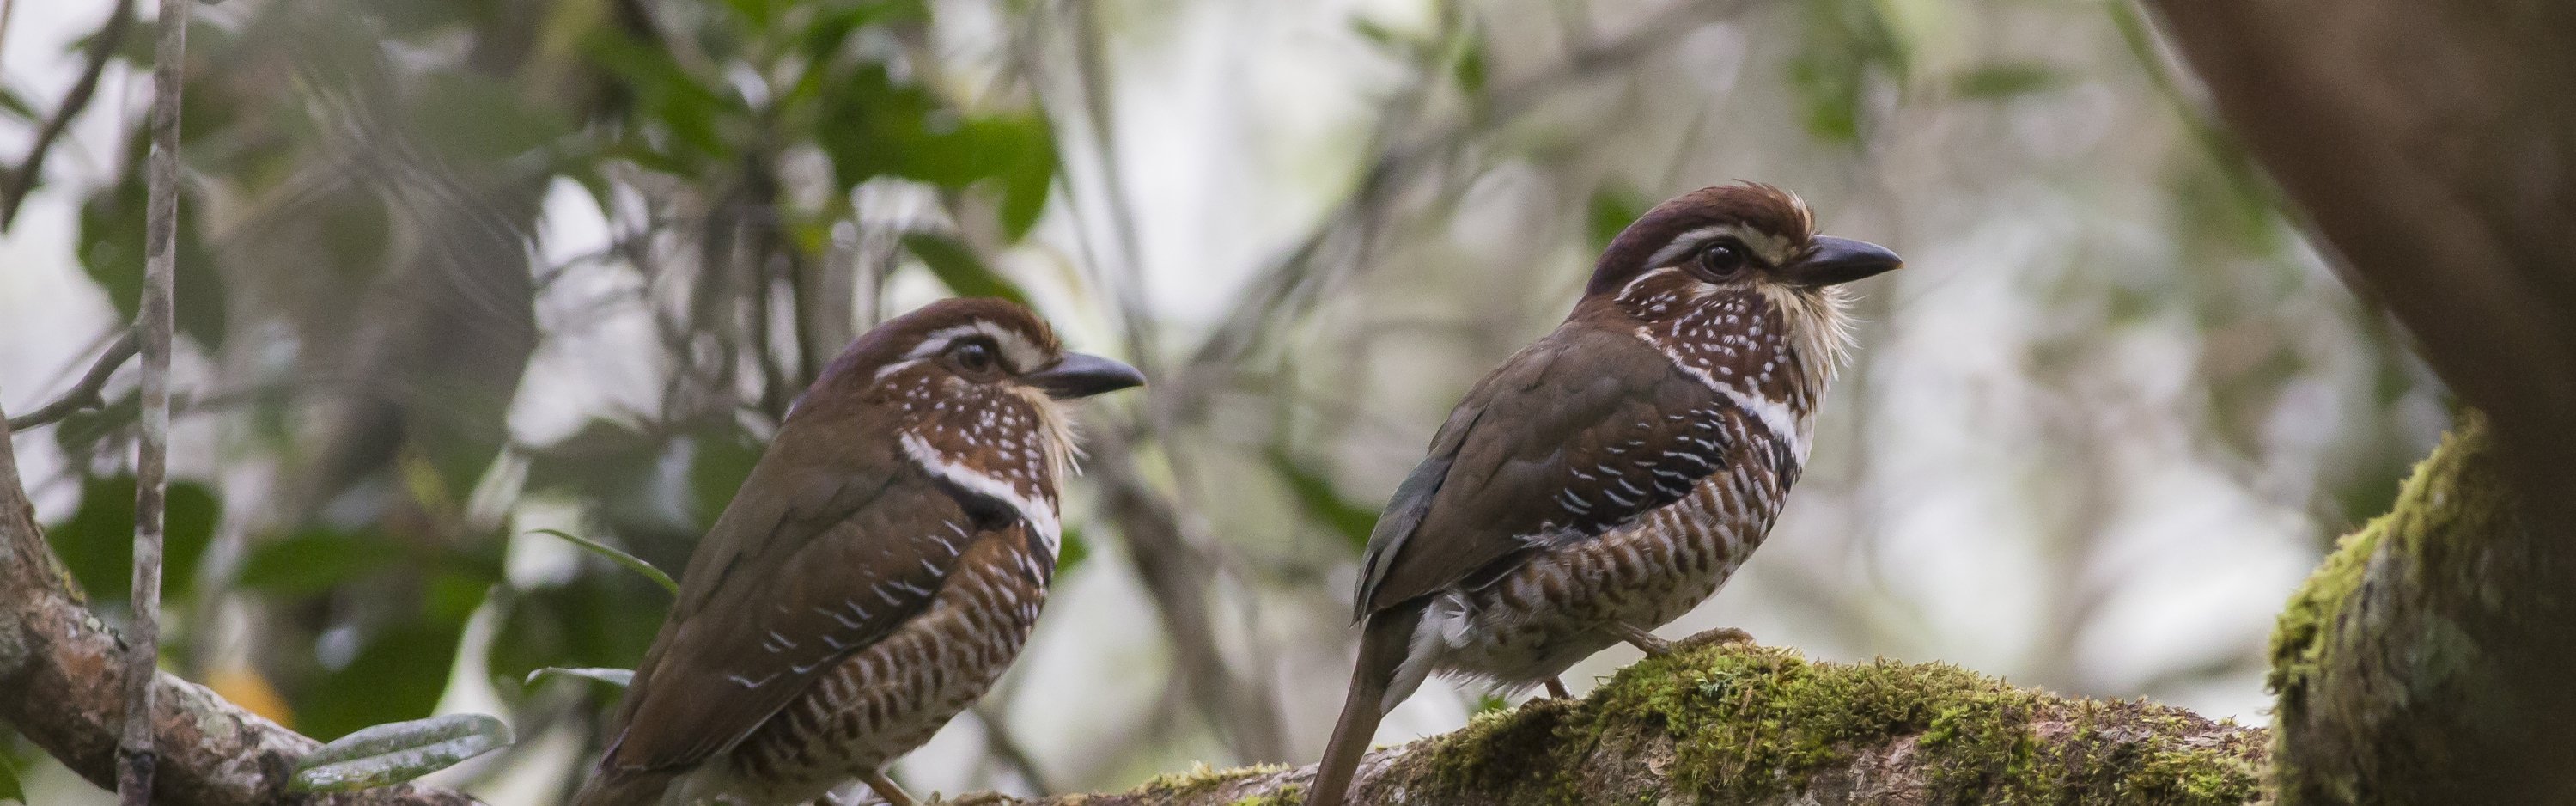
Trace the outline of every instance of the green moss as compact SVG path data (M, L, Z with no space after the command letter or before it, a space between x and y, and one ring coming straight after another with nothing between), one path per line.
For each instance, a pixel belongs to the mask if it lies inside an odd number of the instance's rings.
M1286 768L1279 765L1260 765L1216 771L1203 762L1195 765L1188 772L1159 774L1130 792L1133 794L1155 794L1176 800L1210 795L1225 785L1241 779L1269 774Z
M2337 547L2297 590L2279 616L2270 644L2272 667L2267 678L2268 687L2286 701L2298 698L2329 650L2324 636L2342 602L2361 582L2393 515L2384 515L2338 541Z
M2445 692L2478 689L2485 656L2480 645L2456 620L2457 613L2501 609L2505 597L2477 569L2486 566L2482 541L2514 532L2510 486L2496 471L2487 424L2475 411L2463 411L2445 442L2413 469L2389 511L2344 538L2288 602L2272 635L2268 684L2278 696L2276 741L2285 742L2337 709L2392 709L2442 699ZM2357 797L2366 761L2336 748L2373 739L2339 736L2323 744L2334 769L2304 769L2282 745L2274 748L2281 790L2290 801L2308 792L2331 799ZM2347 607L2357 593L2397 584L2413 591L2413 605L2377 609ZM2346 714L2333 718L2348 724L2368 724L2387 718L2380 714ZM2329 677L2349 673L2372 678L2328 684ZM2360 698L2337 700L2329 685ZM2367 614L2371 623L2351 622ZM2403 690L2385 691L2392 682Z
M2061 699L1943 664L1817 664L1783 648L1709 647L1642 661L1623 671L1581 704L1543 700L1516 711L1481 716L1457 732L1419 744L1406 763L1416 784L1453 792L1474 791L1518 802L1604 802L1689 793L1707 802L1753 802L1804 790L1819 772L1845 768L1859 754L1911 742L1937 803L2062 802L2245 803L2260 795L2261 732L2214 725L2188 713L2155 705ZM1647 747L1672 755L1660 775L1606 782L1592 756L1627 757Z

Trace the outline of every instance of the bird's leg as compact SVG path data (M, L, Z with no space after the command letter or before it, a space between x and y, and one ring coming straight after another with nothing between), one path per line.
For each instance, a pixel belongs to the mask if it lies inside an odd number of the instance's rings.
M1636 647L1650 657L1666 655L1674 650L1674 644L1658 637L1646 630L1624 622L1612 621L1607 624L1607 628L1622 640Z
M863 779L872 791L891 806L917 806L916 801L895 784L881 769L868 773Z
M1552 676L1545 683L1546 690L1549 696L1556 699L1570 699L1571 695L1562 681L1561 676Z

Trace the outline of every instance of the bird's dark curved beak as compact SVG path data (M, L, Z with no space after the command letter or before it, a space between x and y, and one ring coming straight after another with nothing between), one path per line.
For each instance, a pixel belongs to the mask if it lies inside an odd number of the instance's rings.
M1066 353L1059 361L1024 377L1025 381L1058 399L1076 399L1143 385L1146 380L1138 370L1120 361L1082 353Z
M1821 287L1854 281L1899 268L1902 264L1901 258L1886 248L1866 242L1829 236L1813 237L1811 248L1804 257L1784 267L1784 273L1791 282L1800 285Z

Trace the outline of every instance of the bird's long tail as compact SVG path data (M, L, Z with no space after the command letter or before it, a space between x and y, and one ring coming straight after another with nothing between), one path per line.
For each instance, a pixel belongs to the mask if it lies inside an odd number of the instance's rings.
M1402 606L1371 615L1367 621L1346 702L1308 792L1306 806L1340 806L1344 801L1357 767L1366 752L1383 715L1391 708L1388 692L1408 654L1410 642L1424 612L1419 605Z

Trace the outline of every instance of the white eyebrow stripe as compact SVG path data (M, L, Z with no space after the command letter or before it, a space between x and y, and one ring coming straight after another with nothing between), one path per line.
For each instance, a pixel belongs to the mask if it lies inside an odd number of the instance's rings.
M1047 363L1048 353L1020 331L983 319L977 319L968 323L932 331L904 357L910 360L924 359L942 353L959 338L980 334L992 340L999 350L1007 368L1014 373L1023 373L1035 370Z
M1699 246L1720 235L1728 233L1732 227L1722 225L1699 228L1681 233L1652 255L1646 262L1646 266L1663 266L1684 255L1696 251Z
M1651 267L1662 266L1694 252L1702 246L1719 237L1731 236L1751 249L1766 263L1776 266L1782 264L1790 257L1788 250L1790 245L1785 238L1738 224L1725 224L1699 228L1682 233L1652 255L1644 265Z

